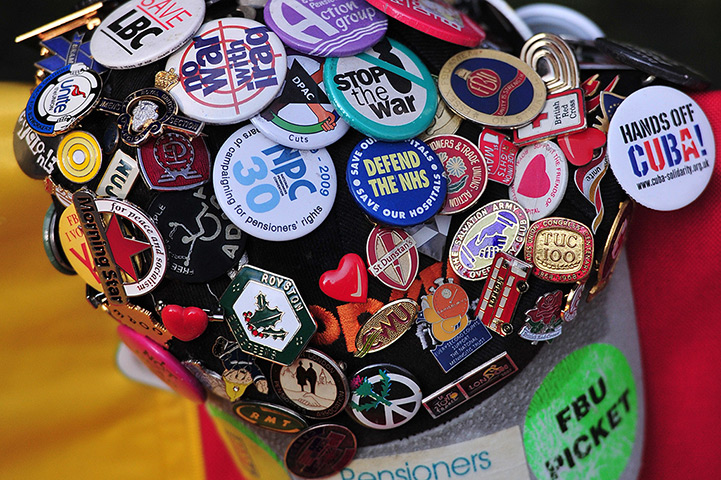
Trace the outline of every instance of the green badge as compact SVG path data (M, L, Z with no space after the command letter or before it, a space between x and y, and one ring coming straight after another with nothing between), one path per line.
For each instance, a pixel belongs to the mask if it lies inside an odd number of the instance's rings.
M575 351L558 364L547 376L533 397L526 416L524 432L524 445L529 465L538 479L549 479L580 480L592 478L598 480L614 480L619 478L629 460L636 437L637 415L637 395L632 371L623 353L613 345L603 344L592 344Z
M225 318L242 351L284 365L290 365L298 356L315 332L317 327L307 307L300 296L293 280L246 264L241 269L220 299Z

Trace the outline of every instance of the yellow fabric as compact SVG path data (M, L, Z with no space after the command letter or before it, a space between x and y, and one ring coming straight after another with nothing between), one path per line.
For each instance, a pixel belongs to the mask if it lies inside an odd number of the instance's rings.
M124 377L114 365L118 343L115 320L92 308L84 298L84 284L78 276L66 276L55 270L47 260L42 243L42 222L50 201L41 181L27 178L17 166L12 149L13 129L29 95L29 85L0 83L0 479L203 479L204 475L197 412L194 405L174 394L138 384Z

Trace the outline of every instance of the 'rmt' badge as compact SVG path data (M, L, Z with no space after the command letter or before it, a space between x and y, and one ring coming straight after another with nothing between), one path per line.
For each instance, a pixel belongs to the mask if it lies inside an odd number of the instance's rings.
M293 280L246 264L236 276L221 298L220 303L224 311L224 315L241 349L247 353L284 365L290 365L298 356L315 332L317 327L307 307L298 292Z

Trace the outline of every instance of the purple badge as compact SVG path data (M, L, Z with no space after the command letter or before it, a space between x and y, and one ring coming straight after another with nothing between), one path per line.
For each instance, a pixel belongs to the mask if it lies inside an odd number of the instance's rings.
M266 23L281 39L288 46L306 54L324 57L351 56L364 51L374 45L384 37L387 27L386 15L363 0L334 0L319 2L311 0L269 0L264 7L264 18Z

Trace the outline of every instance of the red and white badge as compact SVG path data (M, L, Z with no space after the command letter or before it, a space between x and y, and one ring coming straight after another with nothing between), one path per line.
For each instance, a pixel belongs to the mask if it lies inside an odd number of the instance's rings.
M714 168L716 152L713 131L707 117L699 105L685 93L665 86L652 86L636 91L620 104L611 120L608 132L607 152L611 168L621 187L637 202L654 210L667 211L679 209L689 204L698 197L709 183Z
M172 53L192 38L202 23L205 13L205 2L201 0L175 0L171 2L164 0L134 0L123 4L106 17L95 31L90 41L90 52L96 61L107 67L115 69L130 69L151 63Z
M173 67L179 76L180 83L170 90L182 111L189 117L212 124L230 124L245 120L260 112L272 101L281 90L287 70L285 49L278 36L261 23L248 19L232 17L210 21L202 25L191 42L171 56L167 61L166 71Z
M441 0L409 0L401 1L397 0L390 2L383 0L368 0L368 2L391 17L411 27L433 36L452 43L469 47L476 47L485 39L486 35L482 28L466 15Z
M527 145L545 139L551 138L559 135L578 131L586 128L586 116L583 90L578 88L548 96L543 109L539 115L530 123L513 131L514 143L521 145Z
M562 151L554 143L546 141L523 148L517 157L515 180L509 188L509 198L523 206L531 220L537 220L551 214L560 204L566 191L569 175L567 163Z
M471 141L456 135L436 135L425 141L438 156L442 163L448 180L446 199L440 213L449 215L463 211L474 205L485 190L488 176L486 163L480 151Z
M199 136L192 139L183 134L176 132L166 132L152 141L148 141L138 148L137 152L143 177L150 188L156 190L184 190L194 188L208 181L210 177L210 155L203 138Z
M515 175L515 170L516 158L519 148L505 136L489 128L484 128L479 136L478 145L480 150L486 161L489 173L489 180L508 185L512 185Z
M401 229L375 227L369 235L366 246L367 259L370 273L383 283L391 288L404 291L408 289L416 277L419 267L419 256L415 241L408 233Z

